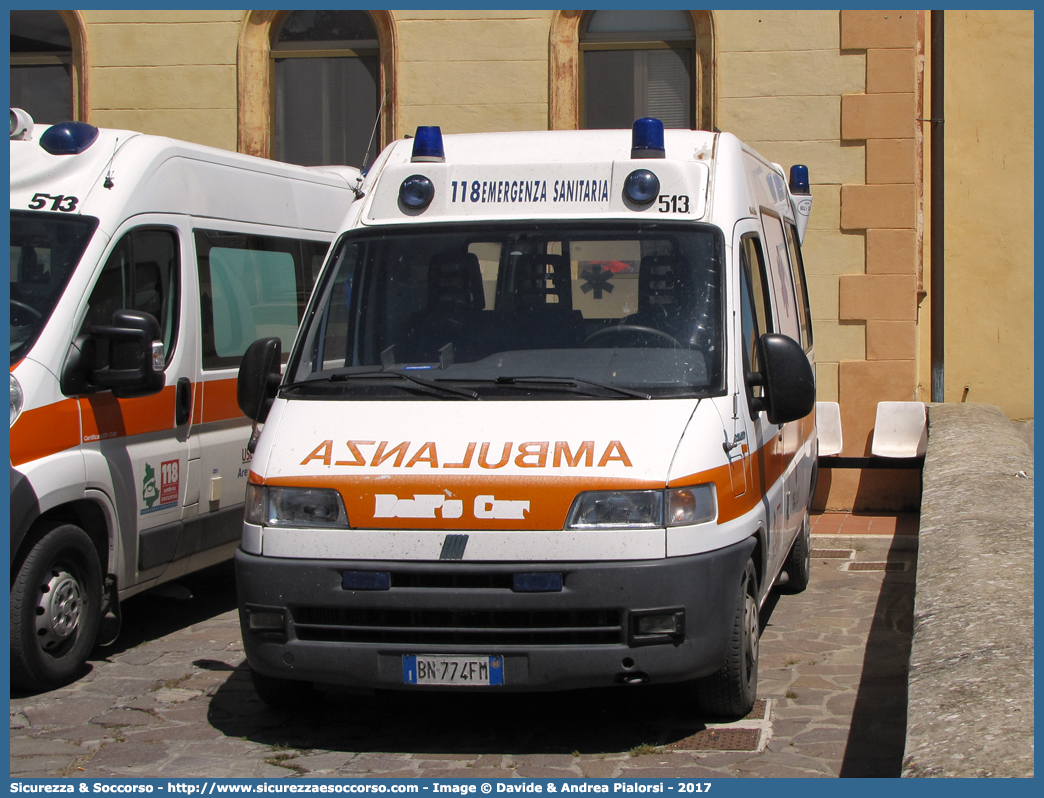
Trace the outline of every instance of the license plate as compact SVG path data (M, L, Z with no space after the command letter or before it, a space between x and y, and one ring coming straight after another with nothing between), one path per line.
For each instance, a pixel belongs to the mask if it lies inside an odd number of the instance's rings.
M428 685L477 686L498 686L504 684L503 656L424 655L403 655L403 680L405 684Z

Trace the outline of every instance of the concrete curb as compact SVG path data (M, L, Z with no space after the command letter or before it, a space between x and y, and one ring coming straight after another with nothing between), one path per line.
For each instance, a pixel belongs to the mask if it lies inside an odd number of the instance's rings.
M929 438L924 467L913 635L909 677L909 699L903 777L1028 777L1033 775L1033 457L1024 440L999 408L987 404L929 404Z

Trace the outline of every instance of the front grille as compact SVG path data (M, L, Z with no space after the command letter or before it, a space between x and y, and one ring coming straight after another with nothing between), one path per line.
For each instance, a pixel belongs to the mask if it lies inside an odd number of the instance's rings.
M489 573L455 572L443 573L430 572L390 572L391 588L456 589L512 589L513 573Z
M607 645L625 642L622 614L617 610L535 611L469 611L356 609L311 607L296 607L291 610L297 639L308 641L426 645L454 644L471 646L518 645Z

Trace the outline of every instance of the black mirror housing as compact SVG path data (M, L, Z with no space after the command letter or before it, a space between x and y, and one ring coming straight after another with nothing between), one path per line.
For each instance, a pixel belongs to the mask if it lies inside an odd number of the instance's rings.
M769 422L775 424L781 424L805 417L813 411L815 403L815 376L809 360L799 344L790 337L781 334L767 333L758 340L761 374L764 387L764 402Z
M162 343L159 323L151 314L135 310L121 309L113 313L111 326L93 326L89 332L90 342L77 339L80 345L71 361L75 364L70 372L71 388L79 383L85 386L108 389L118 398L130 398L151 395L160 392L165 384L162 359ZM107 344L108 355L107 365L98 369L98 348ZM85 379L76 380L72 372L78 368L85 372ZM157 369L156 356L160 361Z
M244 415L257 424L266 420L280 382L281 342L277 337L258 339L248 347L241 362L237 383L237 402Z

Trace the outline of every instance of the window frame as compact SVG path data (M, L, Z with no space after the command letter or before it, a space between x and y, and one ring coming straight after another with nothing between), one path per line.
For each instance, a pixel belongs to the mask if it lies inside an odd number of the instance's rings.
M12 66L58 65L68 65L70 69L71 95L71 121L89 121L88 85L86 80L87 68L86 27L80 11L41 9L42 12L56 13L65 25L70 39L70 50L61 52L9 53L9 71ZM69 120L49 120L43 119L34 121L49 123L56 123Z
M580 80L581 49L580 30L589 12L573 10L555 10L552 15L549 42L549 65L548 128L552 130L580 130L582 84ZM693 49L692 98L691 106L694 117L694 129L712 131L716 129L717 99L717 82L715 77L716 39L714 15L710 10L690 10L693 35L691 40ZM649 41L647 33L643 32L643 40Z
M245 247L225 247L221 248L284 252L293 258L297 297L297 330L301 327L312 289L317 281L330 246L330 242L318 239L292 237L205 227L193 227L192 234L196 257L197 286L200 327L200 350L201 368L207 372L239 367L242 356L226 356L218 354L213 339L214 313L212 301L209 310L203 304L204 291L208 289L213 296L210 256L211 250L220 246L215 239L225 236L247 239L252 244ZM283 341L282 362L286 363L293 341ZM306 262L306 247L314 247L311 264ZM310 275L311 285L303 287ZM270 246L277 241L281 246Z
M678 33L649 31L588 32L587 28L597 11L593 10L584 13L580 22L578 47L579 55L577 84L578 98L578 127L586 130L586 52L662 50L687 51L688 55L687 62L690 83L688 124L690 128L695 128L697 111L694 101L697 64L695 26L691 17L687 20L690 26L688 33ZM667 33L650 37L650 33Z
M769 282L769 289L774 300L773 305L777 319L777 331L790 337L805 348L801 328L801 307L797 295L797 289L794 279L793 265L790 261L790 249L785 227L789 224L777 211L768 208L760 207L761 224L765 239L761 252L765 260L765 266ZM772 261L782 256L778 249L771 256L768 248L769 228L769 219L777 223L782 236L785 259L779 264L780 270L779 274L774 270ZM797 339L783 329L788 319L784 314L784 305L788 298L793 302L794 308L793 316L797 331Z
M238 120L237 147L239 152L265 158L274 158L274 90L272 48L272 37L292 10L254 10L246 13L241 26L237 56L237 108ZM398 38L394 17L391 11L368 9L352 9L365 11L376 28L378 47L378 79L379 117L375 148L378 153L389 143L397 138L398 94L397 82ZM280 49L279 53L295 52Z
M646 40L602 42L580 42L579 49L580 53L578 79L578 124L580 129L586 129L586 107L587 103L586 80L586 54L590 52L627 52L665 50L682 51L688 53L688 65L690 84L690 89L696 78L695 74L697 64L694 41L690 40L683 42L650 39ZM690 90L689 112L687 122L690 129L695 129L697 113Z
M802 335L802 345L806 354L813 349L814 341L812 318L808 292L807 281L796 225L788 220L783 221L784 232L791 258L791 268L795 291L798 295L798 311L799 329Z
M743 354L743 382L746 388L751 418L756 418L758 414L753 400L760 400L764 394L763 386L750 383L749 375L758 373L760 369L760 362L756 362L760 337L775 330L771 290L768 281L767 267L760 234L755 231L742 234L740 241L740 291L746 285L748 292L747 296L753 316L754 338L749 349L745 340L742 344ZM743 335L743 302L741 297L740 334ZM748 254L748 244L752 247L755 263L751 263L751 258ZM756 275L760 284L760 308L758 287L753 279ZM765 329L761 329L762 316Z
M319 42L299 42L277 43L276 37L290 15L298 11L292 10L282 15L272 24L269 35L268 59L269 63L269 139L272 158L276 158L276 103L277 87L276 64L277 60L302 59L327 59L374 58L377 62L376 122L379 133L382 110L382 99L384 92L381 64L380 34L376 21L370 12L360 9L349 9L367 15L377 35L377 39L359 40L342 40L346 43L356 41L375 42L375 46L359 47L329 47L328 44L339 40L330 40ZM383 147L375 134L374 139L375 149L374 158Z
M166 339L163 316L157 319L166 349L164 360L164 369L170 366L180 341L182 304L184 291L183 282L181 231L175 226L161 223L146 223L127 229L116 241L104 259L102 267L95 277L88 293L83 318L80 322L80 334L88 334L87 324L96 290L112 259L123 247L127 246L128 258L131 265L130 274L135 276L136 270L132 267L138 264L135 252L135 238L144 233L156 232L169 234L172 241L173 263L169 270L170 281L168 298L170 318L169 343ZM132 305L121 303L122 309L139 310ZM132 275L130 289L134 290L134 279ZM109 320L102 320L103 325L110 324Z

